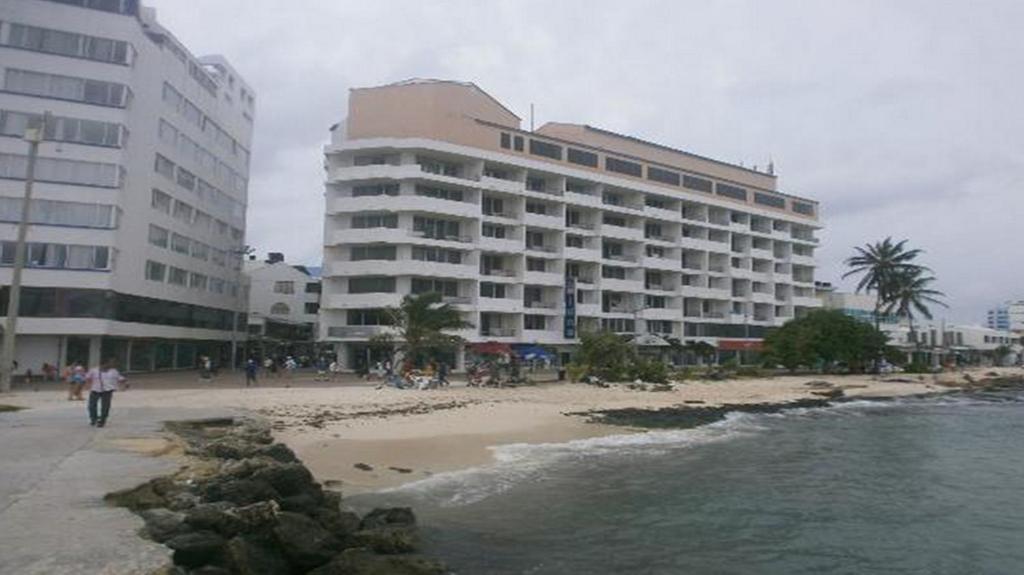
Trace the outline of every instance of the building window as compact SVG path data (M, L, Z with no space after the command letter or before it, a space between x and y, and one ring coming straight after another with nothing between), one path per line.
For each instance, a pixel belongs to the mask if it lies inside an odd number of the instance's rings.
M182 222L191 225L194 212L193 208L188 204L179 200L175 200L173 213L173 217Z
M755 203L781 209L785 209L785 200L781 197L771 195L759 192L754 192L754 201Z
M305 286L305 293L317 293L317 294L321 293L321 282L307 282Z
M515 151L520 152L524 151L524 140L522 136L515 135L513 139L513 147Z
M312 315L317 314L319 310L319 303L313 302L306 302L304 305L304 310L305 314Z
M747 201L747 190L743 188L721 183L716 183L716 195L718 195L741 201Z
M486 196L482 198L481 208L483 215L494 216L500 216L504 215L504 204L503 199Z
M284 294L294 294L294 281L275 281L273 289L273 293Z
M30 71L7 68L5 75L4 89L10 92L112 107L124 108L128 103L130 92L125 85L83 78L39 73Z
M173 266L169 268L168 279L168 283L181 286L185 286L187 284L188 276L188 271Z
M546 330L547 317L543 315L524 315L524 330Z
M680 174L671 171L658 168L651 166L647 166L647 178L650 180L675 186L679 186L681 182Z
M428 173L453 177L459 177L460 167L458 164L421 156L416 156L416 163L420 165L422 171Z
M419 246L413 246L412 255L412 260L443 263L458 264L462 264L462 252L442 248Z
M792 211L804 215L814 215L814 206L808 203L795 201L792 201Z
M683 187L693 190L708 193L712 193L712 182L709 180L687 175L683 175Z
M434 293L440 294L444 297L458 297L458 285L456 281L452 280L444 280L428 278L412 278L411 293L415 294Z
M648 245L645 247L647 257L656 258L665 258L665 250L662 246Z
M396 290L396 281L394 277L354 277L348 279L348 292L352 294L375 293L394 293Z
M642 168L641 164L606 156L605 161L605 168L607 171L619 173L637 177L642 177Z
M122 142L122 128L120 124L57 116L51 118L46 126L45 135L45 140L109 147L120 147ZM0 110L0 135L22 137L28 127L38 127L41 121L42 115L37 114Z
M604 213L602 220L603 224L612 226L621 227L628 227L626 218L614 214Z
M149 243L152 245L163 248L168 248L170 232L166 229L155 225L149 225Z
M666 307L666 299L664 296L646 295L645 298L645 307L648 308L662 309Z
M538 272L547 272L547 260L540 258L527 258L526 263L527 271Z
M387 183L383 184L363 185L353 187L352 192L352 197L363 197L387 195L388 196L395 196L399 195L399 185L396 183Z
M145 278L150 281L163 282L166 274L166 265L155 261L147 260L145 271Z
M270 309L270 315L290 315L290 310L289 306L285 303L281 302L277 302L272 305Z
M547 215L547 204L541 202L528 200L526 203L526 212L539 215Z
M157 189L151 189L151 207L156 210L166 214L170 214L172 200L171 196Z
M415 187L415 194L420 196L460 202L464 201L464 195L462 190L449 189L419 185Z
M415 216L413 222L413 231L426 238L451 240L456 241L460 241L460 225L458 221L437 219Z
M506 227L489 223L483 223L481 232L483 237L489 237L497 239L506 239Z
M119 64L128 64L130 52L128 42L12 23L9 30L7 44L15 47L54 54Z
M154 171L160 174L170 180L174 180L175 164L165 157L159 154L156 154L154 169Z
M602 278L624 280L626 279L626 269L621 267L613 266L606 266L602 266Z
M190 288L197 289L203 291L207 291L208 280L207 276L199 273L192 272L190 275Z
M381 213L377 214L366 214L353 216L352 221L352 228L358 229L385 228L396 229L398 226L398 218L397 214L392 214Z
M120 166L113 164L41 157L37 161L35 168L35 179L39 182L44 182L114 188L120 186ZM0 178L16 179L23 180L27 174L28 157L24 155L0 153Z
M487 282L482 282L479 284L480 296L485 298L500 299L506 298L506 285L497 283Z
M172 250L180 254L188 255L190 251L191 240L184 236L176 233L172 233L170 244Z
M598 155L594 153L573 148L568 148L567 153L567 158L568 162L575 164L594 168L598 168Z
M347 325L378 326L385 326L393 324L392 318L389 312L383 309L351 309L347 311Z
M177 181L178 185L190 191L195 191L196 179L195 175L179 166L176 173L177 175Z
M191 249L190 253L192 257L204 261L208 261L210 247L206 244L199 241L193 240L191 244Z
M573 248L584 248L584 240L583 236L568 234L565 237L565 246Z
M558 160L562 160L562 147L557 145L535 139L530 139L530 154Z
M500 135L500 147L504 149L511 149L511 137L509 133L502 132Z
M383 246L370 245L366 246L351 246L350 257L351 261L380 260L388 260L392 261L396 259L396 246Z
M104 229L111 229L115 227L114 208L109 205L37 199L33 199L30 206L29 223L43 225L69 226ZM0 197L0 222L19 222L21 218L22 200L18 198Z

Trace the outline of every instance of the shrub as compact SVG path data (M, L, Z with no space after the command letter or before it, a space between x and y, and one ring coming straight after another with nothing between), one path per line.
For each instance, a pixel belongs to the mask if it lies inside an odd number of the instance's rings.
M668 371L666 366L661 360L639 357L634 360L629 370L630 379L638 379L645 382L652 383L666 383L668 379Z
M568 364L566 368L568 376L571 382L575 383L579 381L589 372L589 365L572 362L572 363Z
M931 367L927 364L923 362L918 361L914 361L904 366L904 371L907 373L918 374L922 374L931 373Z
M735 369L735 373L737 377L757 378L764 377L764 373L762 369L754 366L741 366Z

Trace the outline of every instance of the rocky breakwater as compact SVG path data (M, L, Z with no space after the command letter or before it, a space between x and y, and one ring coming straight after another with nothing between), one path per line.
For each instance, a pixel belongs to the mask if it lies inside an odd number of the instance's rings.
M447 571L440 562L417 555L416 517L409 508L376 509L362 517L344 507L340 493L324 489L287 446L274 442L269 427L260 421L221 419L167 424L169 429L181 438L188 463L173 475L157 478L137 487L107 495L108 502L131 509L145 520L144 535L171 548L173 562L160 573L167 575L300 575L440 575Z

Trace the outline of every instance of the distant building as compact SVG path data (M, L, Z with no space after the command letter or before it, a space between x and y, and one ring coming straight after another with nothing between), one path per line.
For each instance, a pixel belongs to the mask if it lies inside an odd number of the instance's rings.
M353 368L370 356L369 338L390 331L387 309L409 294L440 293L472 326L459 334L472 343L499 342L519 346L545 345L569 355L583 332L603 330L634 336L647 334L714 343L722 351L758 349L765 331L820 305L814 294L816 232L821 228L816 201L780 192L774 173L750 169L585 125L548 123L534 131L524 130L518 117L474 84L440 80L414 80L390 85L351 90L347 118L331 129L331 142L326 148L325 282L320 334Z
M137 0L4 0L0 2L0 285L9 287L27 168L28 144L22 140L26 127L37 125L44 111L52 112L36 165L17 343L19 371L79 361L98 366L101 359L116 358L123 370L138 371L193 368L202 354L223 365L230 361L233 340L241 341L245 302L241 281L251 137L253 132L254 92L222 56L195 57ZM5 306L9 296L4 286L0 299Z
M1024 332L1024 300L1010 301L989 310L987 316L987 323L988 327L996 329L1009 330L1017 332Z
M1020 361L1023 349L1020 335L1005 329L996 329L988 327L947 323L941 321L916 319L914 323L914 336L910 332L909 321L890 315L882 315L879 328L890 337L889 344L911 354L920 354L920 360L931 363L945 362L955 359L960 363L974 364L983 363L1014 364ZM839 310L847 315L873 324L876 298L873 294L859 294L819 289L818 295L825 309ZM1006 353L997 354L998 349Z
M247 350L250 355L261 357L269 355L312 355L319 309L321 285L318 268L313 268L285 263L282 253L270 253L265 261L258 261L252 258L245 263L245 274L249 282L248 323L248 341Z

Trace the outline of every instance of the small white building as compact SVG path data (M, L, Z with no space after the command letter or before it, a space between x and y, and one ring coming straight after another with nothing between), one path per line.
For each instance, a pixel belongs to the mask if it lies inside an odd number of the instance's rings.
M252 258L246 262L244 271L249 283L248 349L250 354L262 357L271 354L311 355L318 319L321 285L317 268L288 264L280 253L270 253L265 261L259 261Z

